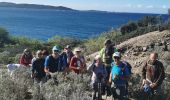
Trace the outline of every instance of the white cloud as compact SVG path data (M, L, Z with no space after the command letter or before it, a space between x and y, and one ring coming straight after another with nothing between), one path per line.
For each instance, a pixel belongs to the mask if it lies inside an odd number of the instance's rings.
M131 4L128 4L124 6L127 7L131 8L133 6Z
M139 4L138 3L137 8L141 8L142 6L143 5Z
M162 6L163 9L167 9L167 6L165 5Z
M154 6L153 5L150 5L146 6L146 8L154 8Z

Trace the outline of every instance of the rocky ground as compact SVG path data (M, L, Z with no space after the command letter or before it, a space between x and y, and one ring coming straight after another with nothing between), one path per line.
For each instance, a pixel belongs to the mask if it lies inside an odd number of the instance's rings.
M164 80L163 86L163 90L166 90L166 92L170 90L170 53L170 31L166 30L161 32L157 31L148 33L147 34L136 37L123 42L116 46L117 48L122 49L123 53L122 56L122 60L126 60L127 61L132 65L132 78L129 83L130 83L131 86L130 86L132 90L130 91L135 91L139 88L141 83L140 82L141 75L142 65L146 60L148 60L150 53L155 52L157 52L159 55L159 60L162 61L163 64L165 69L166 75L165 82ZM93 57L99 53L97 52L93 54L88 56L89 58L93 59ZM132 95L135 95L133 92Z

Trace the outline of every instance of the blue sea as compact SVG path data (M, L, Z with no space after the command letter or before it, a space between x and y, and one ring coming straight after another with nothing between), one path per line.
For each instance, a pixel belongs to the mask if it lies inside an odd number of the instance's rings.
M118 28L122 25L130 21L134 21L139 19L147 15L152 15L156 16L159 14L149 14L129 13L116 13L112 12L84 11L63 11L47 9L34 9L14 8L6 8L0 7L0 27L2 27L6 29L11 35L27 37L32 39L47 40L52 37L55 36L68 37L80 39L87 39L92 37L97 36L102 33L110 30L113 28ZM165 17L168 15L162 15Z

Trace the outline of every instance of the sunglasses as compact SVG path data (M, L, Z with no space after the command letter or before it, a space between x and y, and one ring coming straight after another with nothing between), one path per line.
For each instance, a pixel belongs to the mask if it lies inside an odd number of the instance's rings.
M114 57L114 59L120 59L120 57Z
M59 52L59 50L54 50L54 52Z

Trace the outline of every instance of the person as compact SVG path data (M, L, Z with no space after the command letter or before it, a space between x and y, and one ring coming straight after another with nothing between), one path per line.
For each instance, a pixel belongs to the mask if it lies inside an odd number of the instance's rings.
M84 71L86 67L85 59L84 56L81 55L81 50L78 46L78 48L75 48L74 51L74 55L71 59L70 63L69 68L76 73L79 74L81 73L81 75Z
M31 62L33 57L29 49L27 48L26 48L21 56L20 60L20 64L26 66L27 67L31 67L28 65L32 63Z
M71 52L71 48L70 45L68 45L64 48L64 52L60 55L62 55L62 58L64 62L64 68L65 66L64 70L64 74L68 73L69 71L69 67L71 59L74 55L72 51Z
M46 78L47 80L50 79L52 74L56 72L58 72L62 70L62 61L60 55L60 50L59 46L54 46L52 50L52 54L46 57L45 59L45 63L44 64L45 68L44 69L46 74Z
M142 80L143 91L145 92L147 98L150 94L152 94L154 98L154 95L159 94L161 89L161 85L165 77L164 67L162 63L158 60L158 54L156 53L151 53L150 55L150 59L144 63L142 70L142 78L143 82Z
M114 99L121 100L126 99L126 87L127 81L129 78L129 70L126 65L127 64L125 64L121 61L121 57L120 52L116 52L113 54L114 60L113 64L112 62L112 67L109 79L109 83L112 84L112 94Z
M87 70L91 70L92 71L91 84L93 90L92 97L93 95L93 100L96 100L96 93L100 91L99 90L98 87L99 89L98 83L101 83L101 93L102 91L101 96L103 94L104 96L105 92L105 86L106 82L107 72L105 67L103 63L102 64L102 60L100 56L101 55L97 55L95 58L95 59L92 64L93 65L90 65L87 69Z
M44 49L43 48L42 53L43 59L45 59L49 54L48 50Z
M109 81L109 77L111 70L111 64L113 60L112 56L113 54L116 50L117 49L112 46L112 41L110 39L106 39L104 43L105 47L101 49L99 53L102 59L103 63L104 63L108 74L107 79L107 83ZM106 88L107 90L107 95L110 96L111 94L110 87L108 84Z
M44 82L45 78L45 74L46 75L44 71L44 65L45 59L43 59L42 52L41 50L38 50L36 54L36 58L33 63L32 66L32 74L31 75L32 77L37 83Z
M33 57L31 61L31 64L33 64L33 63L36 59L36 52L34 51L33 50L32 55Z

